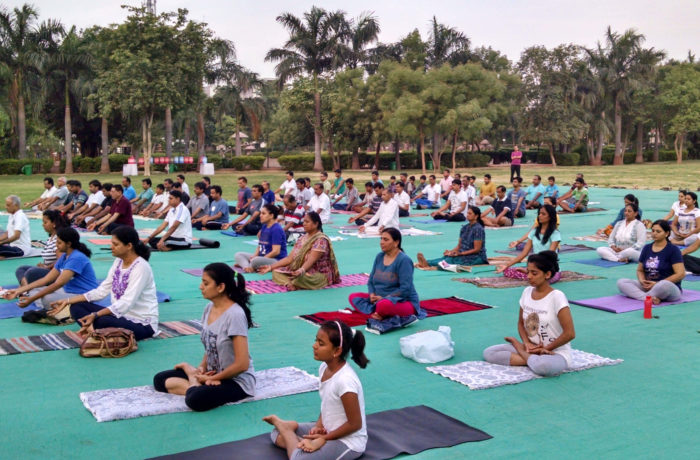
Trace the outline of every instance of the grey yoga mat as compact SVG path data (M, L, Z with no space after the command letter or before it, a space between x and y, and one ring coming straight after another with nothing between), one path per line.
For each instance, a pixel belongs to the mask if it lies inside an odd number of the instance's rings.
M429 449L448 447L467 442L472 442L490 439L490 435L427 406L422 405L370 414L366 417L369 436L366 450L361 459L366 460L390 459L402 454L415 454ZM203 460L210 459L287 459L285 451L272 445L269 432L246 439L155 458L172 460L191 459Z

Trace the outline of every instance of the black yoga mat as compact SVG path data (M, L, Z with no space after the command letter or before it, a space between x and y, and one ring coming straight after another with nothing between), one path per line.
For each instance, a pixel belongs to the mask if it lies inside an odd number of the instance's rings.
M433 448L450 447L462 443L486 440L492 438L488 434L424 405L420 405L370 414L366 417L369 436L366 450L361 459L366 460L390 459L402 454L414 454ZM273 446L269 432L251 438L155 458L172 460L193 459L201 460L212 459L287 459L286 452L282 449Z

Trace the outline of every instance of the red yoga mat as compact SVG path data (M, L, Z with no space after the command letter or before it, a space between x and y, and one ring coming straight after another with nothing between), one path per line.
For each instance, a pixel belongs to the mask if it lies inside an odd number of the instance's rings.
M432 299L421 301L420 304L421 308L426 311L428 317L440 316L445 315L487 309L492 307L488 305L470 301L452 296L454 297ZM298 316L302 319L310 322L319 325L327 321L341 321L350 327L365 325L370 315L365 314L349 308L341 311L320 312L312 314Z

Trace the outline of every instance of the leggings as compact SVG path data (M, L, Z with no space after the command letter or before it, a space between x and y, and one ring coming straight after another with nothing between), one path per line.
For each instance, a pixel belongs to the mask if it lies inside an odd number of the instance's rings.
M326 460L330 459L337 460L351 460L359 458L364 453L355 451L347 447L342 441L337 439L328 441L317 451L310 453L306 453L300 449L296 449L289 460ZM300 438L309 433L312 428L317 424L313 423L300 423L295 432L296 436ZM279 435L279 432L276 428L271 433L271 440L275 445Z
M688 255L684 255L683 258L684 265L686 270L691 272L695 274L700 274L700 258L694 256Z
M222 380L220 385L213 386L205 385L195 386L188 388L185 394L185 402L188 407L195 411L207 411L231 402L239 401L250 396L242 390L239 384L232 379ZM181 369L171 369L159 373L154 376L153 384L157 392L168 393L165 383L168 378L179 378L188 380L186 373Z
M95 319L93 323L93 328L98 329L110 327L124 328L130 330L134 333L136 340L140 340L152 337L155 334L153 328L149 325L145 325L131 321L123 317L118 318L112 315L105 315ZM76 321L81 318L104 309L106 307L90 302L80 302L70 306L71 317Z
M700 235L696 234L693 234L682 240L684 246L688 246L694 243L700 236ZM671 238L676 238L676 239L680 238L679 236L672 232Z
M555 353L554 355L530 355L527 361L527 367L536 374L542 376L551 376L559 374L567 369L567 363L564 357ZM484 360L490 363L506 366L510 366L511 354L517 354L516 350L510 343L492 346L484 350L483 354Z
M16 277L19 283L21 284L23 278L25 279L27 284L29 284L42 278L51 271L50 270L34 266L25 265L17 268L15 272Z
M253 236L251 235L256 235L260 232L261 226L262 225L258 222L254 222L256 223L247 223L241 230L236 232L243 235Z
M638 280L628 279L619 279L617 282L617 286L622 295L639 300L645 300L646 296L656 297L663 301L674 301L681 298L681 289L675 284L666 280L662 280L658 282L648 291L644 291L641 284Z
M2 244L0 247L0 257L21 257L24 255L24 251L18 247L6 244Z
M522 271L515 267L509 267L503 271L503 276L507 278L523 280L527 280L527 273ZM561 272L557 272L549 279L549 284L553 284L557 282L561 279Z
M271 265L275 263L278 259L263 257L265 256L258 256L253 259L252 260L254 253L238 252L234 255L235 264L242 268L252 267L255 270L263 266L267 265Z
M410 302L405 301L394 303L388 299L382 299L375 304L375 312L382 317L401 316L408 316L416 314L414 306ZM349 295L349 302L352 307L357 310L357 309L353 301L358 298L369 299L369 293L354 293Z
M444 213L439 213L434 216L435 221L436 220L446 220L450 222L461 222L466 220L466 218L463 213L457 213L451 216L447 216L449 215Z
M598 247L596 250L598 254L602 259L617 262L621 259L626 259L632 262L638 262L641 251L631 248L624 249L620 252L616 252L609 247Z

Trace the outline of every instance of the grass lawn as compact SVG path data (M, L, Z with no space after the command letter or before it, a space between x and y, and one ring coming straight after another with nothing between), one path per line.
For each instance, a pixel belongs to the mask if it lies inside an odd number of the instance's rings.
M594 167L590 166L558 167L554 168L547 165L523 165L521 173L525 184L529 183L533 174L541 174L545 183L548 176L555 175L559 184L571 183L576 173L581 172L589 185L604 187L620 187L657 190L663 187L669 187L673 190L683 187L693 190L697 189L697 173L700 168L700 160L680 164L668 162L632 165ZM284 171L254 171L242 172L230 170L223 170L212 177L213 184L222 185L225 199L234 199L237 186L237 178L241 175L246 175L250 186L267 179L275 189L285 180ZM26 202L42 192L41 175L25 176L16 176L0 176L0 195L17 194ZM461 173L469 173L476 176L478 186L484 173L490 173L497 184L505 184L509 177L509 166L495 166L483 168L457 169ZM75 174L70 177L80 180L86 190L89 181L95 178L103 182L118 182L121 176L116 174L103 175L95 173ZM358 185L370 178L370 170L346 170L343 177L353 177ZM155 185L167 177L175 178L175 174L168 175L158 172L151 176ZM296 177L311 177L314 182L318 177L318 173L312 171L296 172ZM193 184L202 177L198 174L189 173L186 180L193 191ZM380 171L380 177L386 182L392 174L398 175L397 171ZM132 182L136 189L140 190L140 178L133 177ZM421 170L408 170L409 175L420 176ZM441 173L436 172L436 176L440 179ZM330 173L331 181L334 174Z

